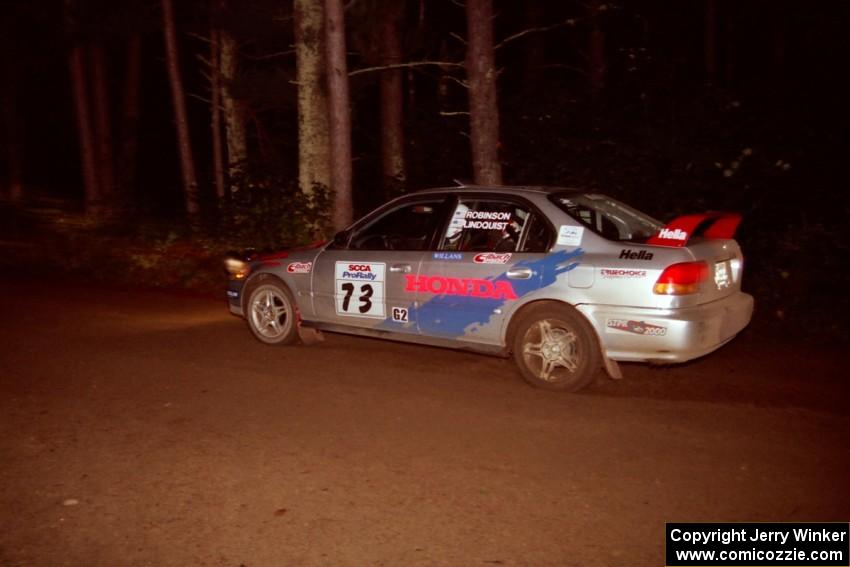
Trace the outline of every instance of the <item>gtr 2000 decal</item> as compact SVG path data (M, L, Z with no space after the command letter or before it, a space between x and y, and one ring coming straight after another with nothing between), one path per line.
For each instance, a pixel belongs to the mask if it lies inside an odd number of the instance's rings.
M610 333L625 333L652 336L665 336L667 332L667 327L663 325L651 323L645 321L641 321L618 319L608 319L606 323L606 331Z
M385 263L368 263L352 261L335 262L335 303L337 315L346 316L353 316L385 319L385 297L384 293L385 275Z
M422 274L410 281L413 285L408 293L436 293L432 298L423 301L421 294L419 307L414 301L407 307L412 314L415 310L420 329L423 334L448 338L454 338L470 333L475 333L483 326L490 322L495 310L501 307L508 301L519 299L528 294L553 284L559 276L576 268L579 264L578 260L585 252L579 248L574 250L552 253L539 260L517 262L511 269L527 268L539 276L525 280L508 278L506 271L492 278L480 280L475 278L449 278L431 274ZM419 289L420 281L425 285L425 289ZM430 282L437 291L431 292ZM390 327L385 324L378 328Z

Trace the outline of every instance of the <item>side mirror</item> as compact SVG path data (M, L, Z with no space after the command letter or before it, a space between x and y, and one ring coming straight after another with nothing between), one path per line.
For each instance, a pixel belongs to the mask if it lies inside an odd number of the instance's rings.
M347 247L350 235L347 231L343 230L335 234L333 240L333 244L335 248L345 248Z

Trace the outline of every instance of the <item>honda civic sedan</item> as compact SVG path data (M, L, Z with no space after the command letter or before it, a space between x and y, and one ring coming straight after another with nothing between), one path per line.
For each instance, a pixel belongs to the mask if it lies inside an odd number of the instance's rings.
M229 284L227 294L231 312L244 318L255 338L271 346L297 342L300 328L308 328L431 345L512 357L525 381L543 388L574 391L586 386L603 367L613 377L620 377L618 361L678 363L708 354L732 339L750 322L754 299L741 290L743 255L733 236L742 217L732 213L706 213L681 216L665 224L613 198L597 192L563 188L466 186L425 190L397 198L359 220L329 242L293 250L228 259Z

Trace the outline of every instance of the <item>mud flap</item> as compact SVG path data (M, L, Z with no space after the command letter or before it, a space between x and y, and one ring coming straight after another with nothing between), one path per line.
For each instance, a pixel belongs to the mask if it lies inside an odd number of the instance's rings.
M299 325L298 330L298 334L301 341L304 345L312 345L325 341L324 336L321 330L314 328Z
M622 379L623 377L620 367L617 361L611 359L603 353L603 362L606 372L610 378L617 380Z

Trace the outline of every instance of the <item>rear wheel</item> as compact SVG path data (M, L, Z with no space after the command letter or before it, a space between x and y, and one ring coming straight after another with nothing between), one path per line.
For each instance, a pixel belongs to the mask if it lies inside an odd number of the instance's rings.
M272 345L292 344L297 338L297 317L294 302L288 289L281 283L271 280L260 283L250 291L247 303L247 320L249 327L256 338L262 342Z
M593 380L601 365L600 351L597 338L593 329L584 317L572 307L555 303L545 303L531 307L521 315L516 327L513 345L514 360L525 380L537 387L555 390L576 391L586 386Z

